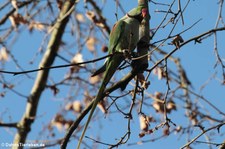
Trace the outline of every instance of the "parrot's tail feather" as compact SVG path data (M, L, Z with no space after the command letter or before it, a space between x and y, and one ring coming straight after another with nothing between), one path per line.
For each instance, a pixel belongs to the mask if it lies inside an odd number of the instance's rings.
M92 77L93 77L99 74L104 72L106 69L106 64L103 65L103 66L94 72L91 76Z

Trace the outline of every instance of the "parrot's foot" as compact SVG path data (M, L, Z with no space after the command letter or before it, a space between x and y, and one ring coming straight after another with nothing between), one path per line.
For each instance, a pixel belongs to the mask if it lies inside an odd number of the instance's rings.
M129 49L124 49L122 52L124 57L127 59L131 59L131 55L132 55Z

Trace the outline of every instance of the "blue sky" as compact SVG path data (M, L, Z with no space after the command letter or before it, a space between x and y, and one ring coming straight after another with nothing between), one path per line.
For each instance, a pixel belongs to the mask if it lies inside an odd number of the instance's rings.
M203 41L201 44L189 43L176 52L173 56L179 57L186 72L193 85L193 89L198 93L201 86L209 80L213 73L217 72L216 79L210 80L207 86L202 90L201 94L215 104L219 109L223 109L224 105L224 88L218 80L222 80L222 75L220 67L213 68L216 61L213 49L213 36ZM186 40L214 28L217 17L218 5L216 1L206 0L196 0L191 2L184 14L184 20L185 24L183 27L180 22L174 31L173 35L189 27L200 19L202 19L198 24L182 35L183 39ZM29 133L28 140L46 140L46 138L39 137L40 129L48 124L49 121L54 118L56 112L60 111L64 108L65 100L69 92L68 88L61 87L60 92L57 96L53 96L51 91L48 88L41 97L36 121L32 126L32 131ZM37 68L38 64L43 56L39 54L36 58L35 54L39 49L45 34L43 32L35 31L31 34L27 31L19 33L19 37L15 44L10 48L21 66L27 70ZM92 129L88 131L86 135L92 137L99 137L102 141L110 143L116 142L115 138L120 138L126 132L127 122L122 115L112 114L112 116L104 118L90 125ZM0 98L0 118L6 122L12 122L19 121L23 114L26 104L26 98L19 97L11 91L7 91L5 98ZM164 148L166 145L168 149L179 148L185 144L187 136L183 135L181 136L173 133L167 137L154 142L145 143L141 145L130 145L132 146L123 145L118 148L123 149L128 148L131 149L156 148ZM15 91L16 90L25 95L29 95L35 77L37 73L32 73L28 75L34 79L30 79L23 75L14 76L12 75L4 75L5 79L10 83L16 83ZM139 123L137 113L133 112L135 118L131 121L132 133L128 144L143 140L148 140L156 137L162 135L162 129L151 135L146 135L143 139L138 138L139 130ZM116 7L115 2L108 0L104 7L103 12L111 28L116 20L115 13ZM151 21L150 19L151 28L156 28L162 19L163 15L154 11L158 9L160 10L167 7L161 7L151 4L150 7ZM151 76L151 85L147 92L152 93L159 90L165 93L165 81L157 80L157 76ZM0 142L12 142L16 129L0 128ZM188 122L183 113L174 111L168 116L178 125L182 125L187 126ZM68 68L51 70L50 76L53 81L57 82L68 72ZM218 47L221 57L225 56L224 45L224 31L218 34ZM135 0L121 0L121 4L127 12L138 4ZM153 39L152 42L165 38L170 29L170 27L160 30ZM15 71L19 70L14 63L11 61L4 66L5 70ZM143 109L148 113L162 120L163 116L157 113L152 109ZM72 43L76 39L72 39L68 32L62 37L65 42ZM168 40L162 48L168 52L175 48L170 45L166 45L172 40ZM216 113L213 115L220 117L215 111L202 102L201 104L206 107L209 113ZM215 138L214 142L220 143L224 140L215 133ZM85 51L84 59L89 60L95 58ZM201 132L197 127L190 138L193 138ZM64 61L57 59L54 65L65 64ZM69 148L73 148L77 142L73 141L69 144ZM63 137L65 132L57 132L57 137ZM84 12L83 5L79 4L77 9ZM7 21L5 25L0 27L0 29L8 26L11 22ZM35 57L34 64L30 65L28 62L32 60ZM67 115L68 118L75 119L75 115ZM98 57L106 54L97 51ZM122 12L118 10L118 17L123 16ZM106 40L99 37L101 41L107 44ZM105 116L99 111L99 118ZM169 62L169 67L174 68L173 64ZM197 145L198 148L205 147L205 145ZM178 107L178 111L182 111L182 107ZM151 128L158 124L152 123ZM99 146L99 148L108 148L105 146ZM224 128L221 128L221 132L224 133ZM84 139L89 143L91 140ZM82 97L78 96L75 98L79 99ZM91 74L84 74L85 77ZM203 137L198 140L205 140ZM177 7L173 7L175 12ZM100 66L102 62L96 64ZM68 53L64 52L65 57Z

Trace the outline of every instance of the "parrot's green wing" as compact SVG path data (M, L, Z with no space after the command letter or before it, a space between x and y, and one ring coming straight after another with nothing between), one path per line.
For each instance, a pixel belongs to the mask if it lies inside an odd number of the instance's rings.
M107 58L103 68L99 69L101 70L96 72L99 72L105 71L104 77L100 87L98 91L98 93L93 104L87 121L84 127L84 129L78 143L77 149L79 149L84 136L91 119L94 112L99 101L101 101L104 97L104 92L107 85L111 78L112 77L119 66L124 59L124 56L121 54L117 54L114 52L121 52L125 49L129 49L131 53L135 48L138 42L139 38L139 26L142 20L145 15L143 15L146 10L141 6L131 10L128 14L118 21L114 26L110 34L108 47L109 49L109 54L114 54L109 58Z
M111 53L115 52L116 49L115 49L118 44L120 41L122 37L125 30L126 22L125 22L122 20L121 20L117 22L114 26L110 34L109 44L108 48L109 46L109 54L113 54Z
M108 47L109 51L108 53L111 54L115 52L116 51L116 47L120 41L123 35L125 30L126 22L125 22L122 20L121 20L114 24L114 25L110 34L109 43ZM99 74L104 72L106 70L107 66L107 64L111 58L108 58L105 62L103 66L96 70L92 75L92 77L93 77Z
M77 149L79 149L84 136L91 119L94 112L99 101L101 101L103 97L103 94L105 90L106 86L110 80L114 73L117 69L123 59L119 55L115 54L107 60L105 64L106 66L106 70L102 83L91 109L88 119L86 123L83 131L78 143ZM124 21L118 21L114 26L110 34L109 47L109 54L111 54L116 51L118 44L122 39L126 24Z

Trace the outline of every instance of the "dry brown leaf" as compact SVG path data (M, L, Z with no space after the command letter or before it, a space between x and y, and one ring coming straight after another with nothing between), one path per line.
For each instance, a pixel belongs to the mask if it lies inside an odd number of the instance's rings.
M159 102L162 101L163 101L163 94L160 92L155 92L154 95L155 99L156 99L158 100L154 101L152 105L153 107L156 111L157 112L164 113L164 107L163 103Z
M104 24L102 19L99 19L95 16L97 15L92 11L88 11L86 14L87 18L93 22L93 23L102 28L105 28L105 24Z
M12 14L9 18L11 22L12 26L16 28L19 24L28 24L29 23L22 15L18 13L13 13L15 14Z
M51 126L55 126L60 132L62 130L64 125L66 121L63 116L64 115L59 114L58 113L54 119L51 124L53 125Z
M90 20L94 22L94 21L96 18L96 16L94 12L92 11L87 11L86 13L86 17Z
M173 101L169 101L168 103L167 101L167 107L166 105L167 111L169 114L172 110L176 110L176 105Z
M4 83L2 84L2 88L6 89L5 88L11 89L15 87L14 86L13 84L9 84Z
M141 85L145 82L145 78L143 74L144 73L138 73L137 76L138 80L141 84Z
M145 89L147 89L150 84L150 81L145 81L143 85L141 86Z
M36 29L40 31L43 31L45 29L45 25L42 23L33 21L29 23L28 29L31 31L34 29Z
M71 120L70 120L66 121L66 123L64 125L64 127L67 131L73 123L73 121Z
M146 117L147 116L140 115L139 118L140 126L140 130L146 132L147 132L149 127L149 123Z
M73 57L72 62L73 63L80 63L84 62L83 57L84 56L80 53L78 53ZM83 64L79 65L82 66L86 66Z
M62 116L64 115L58 114L57 114L55 118L54 117L54 121L53 119L50 126L47 127L50 129L52 129L52 126L54 126L60 131L70 128L70 127L73 123L73 121L71 120L67 120Z
M80 53L77 53L73 58L71 61L71 63L80 63L84 62L83 57L84 56ZM70 69L71 73L75 73L79 72L80 68L80 66L83 67L86 65L84 64L82 64L78 66L71 66Z
M183 38L179 35L177 35L177 36L173 38L172 43L172 44L176 46L176 48L180 49L178 48L180 48L180 43L184 42Z
M17 0L11 0L11 5L12 3L13 8L15 8L18 13L18 11Z
M155 101L154 101L152 105L153 107L156 111L157 112L164 113L164 107L163 103Z
M5 97L6 92L1 92L0 95L0 97Z
M195 111L191 111L188 115L188 117L192 123L192 125L198 125L199 122L197 118L198 112L199 111L193 110Z
M150 81L146 81L144 76L143 73L138 73L137 76L138 80L143 88L146 89L147 89L150 84Z
M7 84L7 88L12 89L14 88L14 85L13 84L9 84L8 86Z
M8 61L9 59L9 55L6 48L4 47L3 46L0 50L0 61Z
M162 68L158 67L156 67L153 71L154 74L158 76L158 80L160 80L165 77L165 73Z
M139 138L141 138L145 136L145 134L146 133L142 132L140 133L139 134Z
M169 127L165 127L163 130L163 134L166 136L168 136L170 133Z
M16 28L18 24L16 22L13 16L9 16L10 21L12 25L12 27Z
M86 43L86 45L90 52L91 50L91 52L95 51L95 45L97 41L98 40L94 37L89 37Z
M149 129L147 133L150 134L151 134L155 131L153 129Z
M81 112L83 108L83 107L80 101L77 100L73 102L73 108L74 112L81 113Z
M65 123L63 122L65 121L63 115L59 114L58 113L54 119L54 121L59 122Z
M95 23L96 25L102 28L106 27L104 26L106 25L102 22L99 21Z
M80 22L85 22L85 18L84 18L83 14L79 13L77 13L75 17L76 17L76 19Z
M177 134L178 133L182 130L182 127L181 126L177 126L175 130L176 130Z
M150 116L146 116L147 121L150 123L150 122L154 122L157 121L153 118L155 117Z
M63 129L63 124L61 122L57 122L53 121L52 124L52 126L54 126L60 131L64 130Z
M107 112L106 108L107 102L106 100L102 100L102 101L98 103L98 107L105 115Z
M89 81L91 84L95 84L98 83L101 79L100 75L95 75L97 76L91 77L90 76Z
M65 110L68 111L73 110L73 103L69 103L65 106Z
M93 99L94 97L90 95L88 91L86 91L84 92L84 96L85 98L83 100L85 104L85 106L89 105L89 104Z
M155 95L154 94L155 98L159 99L157 100L162 100L163 96L164 95L160 92L156 92L154 93Z

